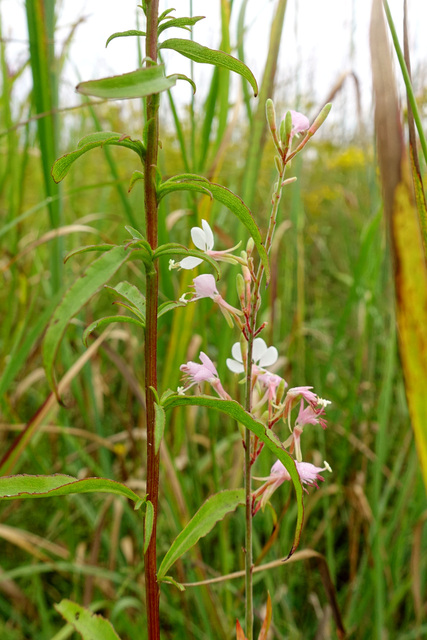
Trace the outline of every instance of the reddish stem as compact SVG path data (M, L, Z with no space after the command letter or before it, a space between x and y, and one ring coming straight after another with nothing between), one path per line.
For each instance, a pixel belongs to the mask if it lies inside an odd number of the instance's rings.
M157 526L159 478L159 455L155 453L154 439L155 421L154 395L150 388L157 389L157 317L158 295L158 275L156 264L146 270L146 319L145 342L145 369L147 448L147 493L154 510L154 522L149 545L145 555L146 607L147 615L148 640L160 640L159 597L159 586L157 580L156 532ZM155 182L155 172L157 161L159 129L158 118L158 108L159 98L157 94L146 97L147 143L145 165L144 196L147 241L154 250L157 246L158 212ZM158 0L147 0L146 5L147 26L146 31L146 47L147 67L157 62Z

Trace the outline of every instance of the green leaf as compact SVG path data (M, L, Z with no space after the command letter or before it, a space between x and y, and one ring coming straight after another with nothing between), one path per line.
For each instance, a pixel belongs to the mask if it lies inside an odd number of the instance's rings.
M184 74L174 74L173 76L169 76L177 79L175 80L182 80L186 81L191 85L193 90L193 94L197 93L196 92L196 85L194 81L190 78Z
M113 34L107 39L105 47L108 47L108 45L113 39L121 37L136 36L146 36L146 34L144 31L136 30L129 30L121 32L117 32Z
M144 97L152 94L156 94L169 89L176 84L176 78L173 76L166 77L164 74L164 65L155 65L157 66L144 67L129 73L80 83L75 89L81 94L108 99L127 99Z
M80 480L68 475L60 474L55 474L46 476L40 475L28 475L21 474L12 476L5 476L0 478L0 499L10 500L13 499L29 499L87 493L92 493L97 492L121 495L137 503L142 499L128 487L118 482L104 478L88 478Z
M154 402L155 414L155 429L154 433L155 453L157 455L159 451L160 446L163 436L165 425L165 412L162 406Z
M59 603L54 605L56 610L60 613L66 621L73 625L76 631L81 634L83 640L120 640L111 623L100 615L92 612L69 600L65 599Z
M151 501L147 499L146 504L146 510L144 524L144 539L143 554L145 555L149 546L153 529L154 519L154 507Z
M249 68L242 62L230 55L221 51L210 49L191 40L174 38L165 41L159 45L159 49L171 49L198 63L206 63L225 68L237 73L244 77L251 85L254 91L255 97L258 93L258 88L256 80Z
M177 588L179 589L179 591L183 592L186 590L185 589L184 585L180 583L175 580L170 576L165 576L162 578L162 582L165 583L169 583L173 585Z
M186 28L195 25L199 21L205 18L205 16L196 16L192 17L171 18L159 25L158 30L158 36L165 30L172 27L181 28L188 29Z
M165 576L168 570L182 555L196 544L200 538L206 536L218 522L222 520L227 514L235 510L237 506L245 504L245 496L243 488L234 490L228 490L220 492L208 498L173 542L163 559L160 565L157 576L160 581Z
M82 338L83 342L86 347L88 346L87 342L89 337L91 333L97 329L102 329L107 326L113 323L122 323L133 324L138 326L144 328L145 325L140 321L134 318L127 316L123 316L117 315L115 316L103 317L91 323L85 330Z
M186 303L185 302L177 301L167 301L159 306L158 311L158 318L170 311L171 311L179 307L185 307Z
M266 275L266 280L268 285L270 278L270 267L267 253L263 244L259 229L252 216L251 212L242 199L224 186L211 182L204 177L193 174L182 174L169 179L162 183L157 191L159 202L166 195L175 191L184 190L197 191L204 194L210 194L213 198L226 206L231 212L235 214L248 230L256 245L261 260L264 266Z
M63 180L69 171L72 164L79 158L90 150L107 145L112 145L121 146L132 150L137 153L142 161L145 155L145 148L141 141L131 139L128 135L112 132L98 132L84 137L79 141L77 149L64 155L55 161L52 167L51 174L56 184Z
M128 192L130 192L133 188L134 186L137 181L144 180L144 173L140 171L136 170L132 173L132 175L129 183Z
M204 252L196 249L188 249L181 245L174 243L169 243L159 246L154 252L153 259L170 255L180 255L185 257L192 256L199 258L209 263L215 271L217 275L217 279L219 279L221 274L219 267L216 261Z
M118 295L120 299L128 303L132 307L134 312L140 319L145 326L146 301L145 297L135 285L131 284L126 281L122 281L113 287L105 284L105 289L114 296Z
M111 250L116 245L108 244L100 244L98 245L87 245L76 249L71 251L65 256L64 261L64 265L71 258L75 256L83 253L87 253L95 251L99 251L104 252Z
M290 475L296 492L298 514L297 517L296 530L292 548L287 557L290 557L298 546L302 528L304 511L303 506L303 492L300 480L294 461L287 451L281 445L274 443L269 434L270 430L263 424L255 419L247 412L243 408L240 404L235 401L218 399L210 396L192 396L170 395L165 398L162 395L162 404L166 410L173 407L180 406L202 406L219 411L227 415L242 424L256 435L273 453L282 463Z
M54 361L62 338L69 322L95 293L106 283L131 256L131 252L123 247L117 246L102 255L89 265L85 271L66 292L62 300L56 309L47 329L43 345L43 360L49 385L56 391L53 369Z

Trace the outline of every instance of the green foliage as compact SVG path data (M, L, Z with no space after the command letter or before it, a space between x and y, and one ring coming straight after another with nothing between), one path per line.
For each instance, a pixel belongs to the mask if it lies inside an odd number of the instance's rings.
M163 579L170 568L183 554L193 547L198 542L200 538L206 536L220 520L239 506L244 504L245 498L243 490L226 490L208 498L189 522L173 542L159 566L158 573L159 580Z
M102 478L89 478L81 480L62 474L57 474L50 476L18 475L0 478L0 499L4 500L49 497L85 493L99 492L115 494L124 496L137 503L137 508L139 508L143 502L140 497L124 485L114 481Z
M79 632L84 640L120 640L110 622L101 616L92 612L69 600L64 599L55 606L56 610Z
M141 98L151 94L166 91L175 85L177 79L176 75L166 77L164 71L164 65L155 65L157 66L144 67L128 73L92 81L81 82L76 88L78 92L84 95L107 99L118 100L136 98Z
M191 40L173 38L162 42L159 46L160 49L172 49L195 62L211 64L237 73L244 77L251 84L255 97L258 92L258 88L256 80L254 76L247 66L237 59L230 55L221 51L210 49Z

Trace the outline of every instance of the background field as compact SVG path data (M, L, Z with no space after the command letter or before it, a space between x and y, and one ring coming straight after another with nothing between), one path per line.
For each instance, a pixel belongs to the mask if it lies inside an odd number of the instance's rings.
M296 561L256 574L255 601L257 617L262 615L268 589L273 601L273 638L335 638L330 581L350 639L415 639L427 637L426 610L427 554L425 493L413 440L396 341L393 288L375 156L371 114L365 111L350 129L345 115L354 107L353 89L346 83L332 91L332 105L342 107L291 168L298 181L285 190L272 258L272 282L265 294L261 318L269 322L263 338L281 354L278 371L292 386L313 385L319 395L330 400L327 431L305 430L304 459L320 465L325 458L334 470L318 490L311 489L305 499L306 519L299 551L314 550L325 559L296 554ZM63 256L81 245L126 240L125 224L144 230L142 182L128 194L129 177L137 167L125 149L107 148L84 155L59 188L48 177L52 160L74 147L85 134L98 129L142 135L142 110L140 102L87 105L72 111L61 111L57 90L67 81L61 71L68 49L54 62L49 44L55 36L52 3L44 31L32 22L31 40L42 45L31 53L32 95L15 90L28 61L19 66L3 39L0 44L2 79L0 157L1 270L0 377L1 404L0 451L5 454L27 422L37 426L9 473L65 473L76 477L103 476L123 481L144 493L145 463L142 335L128 325L117 325L91 358L74 376L64 396L65 407L55 406L36 424L34 417L50 393L41 362L41 337L56 301L94 256L83 253L63 264ZM65 597L96 608L110 618L122 639L140 638L144 618L141 526L131 507L119 499L92 495L0 504L0 636L8 640L58 640L73 636L51 606ZM246 197L261 230L266 230L274 169L272 145L258 146L255 170L247 159L255 133L257 104L239 89L230 91L228 73L214 74L205 66L211 89L195 103L176 107L177 93L163 95L161 170L165 176L187 170L202 173ZM162 456L159 537L160 556L206 497L222 488L242 487L243 454L238 426L193 407L173 414L168 423ZM160 390L180 385L180 365L204 350L217 363L219 375L229 392L238 396L241 388L224 363L236 338L208 299L165 315L160 322ZM161 604L165 638L215 639L232 637L236 617L243 618L243 578L195 588L190 586L182 595L170 584L162 588ZM199 581L243 569L244 513L229 516L174 568L173 577L182 582ZM210 221L220 249L248 240L237 221L208 199L183 195L162 202L159 240L188 243L189 229L203 218ZM272 506L255 517L255 557L262 564L288 555L296 517L291 488L283 485L272 498ZM100 316L123 312L106 289L78 314L68 330L55 369L60 380L86 351L81 338L86 325ZM166 260L161 266L162 300L176 299L189 288L194 273L169 272ZM277 113L295 107L313 119L323 105L313 103L311 95L295 95L296 104L285 103L283 86L275 90ZM217 46L239 41L239 32L230 32L227 11L233 3L224 2ZM124 267L110 284L126 280L143 287L143 270L137 262ZM225 265L219 286L229 302L235 300L235 271ZM266 476L274 460L264 451L254 474ZM425 109L426 87L415 81L420 107ZM66 229L60 239L47 235L54 228ZM35 113L54 113L36 120Z

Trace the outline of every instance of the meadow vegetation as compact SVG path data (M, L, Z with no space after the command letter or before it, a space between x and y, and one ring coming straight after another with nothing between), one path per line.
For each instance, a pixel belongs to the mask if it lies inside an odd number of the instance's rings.
M281 485L264 512L254 518L254 564L274 563L254 576L255 628L260 629L268 589L274 606L270 638L336 638L338 618L351 639L416 640L426 636L427 542L425 492L408 411L397 342L393 276L371 127L338 137L325 124L306 155L296 158L289 173L299 179L285 188L271 258L272 279L264 297L259 319L268 322L263 338L279 350L278 372L293 386L309 384L330 401L327 430L307 431L304 447L307 459L319 466L326 457L334 472L304 496L305 520L299 548L287 563L280 562L291 546L296 518L292 483ZM92 260L92 253L80 253L63 264L64 256L83 245L126 242L126 224L144 231L142 180L128 193L129 177L137 167L127 150L109 146L83 155L60 186L46 187L43 161L52 153L61 156L92 130L128 131L141 116L141 103L136 99L123 108L114 102L83 106L69 114L59 111L42 132L30 94L16 108L14 85L20 77L4 41L1 45L2 82L0 155L1 265L0 383L1 399L0 445L3 475L64 473L77 478L99 476L124 482L140 495L146 490L143 337L138 327L116 323L84 364L83 330L99 317L126 313L111 288L119 281L144 282L143 270L138 262L128 262L69 324L55 366L57 381L71 371L61 407L54 399L46 409L50 391L42 365L41 346L44 329L61 295ZM60 640L77 637L52 606L65 597L108 616L122 640L142 639L145 621L141 524L130 505L121 497L91 494L0 503L0 637L6 640ZM205 499L221 489L243 487L243 449L235 422L195 406L173 410L168 416L161 456L157 546L160 557ZM226 75L220 73L220 88L214 96L197 98L194 108L180 109L175 123L164 93L162 108L166 116L161 135L160 166L163 176L197 170L240 194L246 177L246 145L251 131L243 103L239 118L233 122ZM209 300L162 315L159 321L159 389L176 389L181 383L180 365L207 349L231 395L242 398L243 388L224 364L236 339ZM183 594L171 584L162 585L160 604L163 638L214 640L233 638L236 618L244 620L244 578L240 576L201 586L188 586ZM171 573L178 582L191 584L244 570L244 512L237 509L177 562ZM246 230L219 203L192 193L176 193L160 204L159 242L188 243L190 228L208 219L220 249L247 242ZM274 170L272 145L268 141L260 153L256 191L250 206L262 232L266 231ZM178 300L193 278L187 271L169 271L167 260L160 262L161 300ZM233 269L223 264L219 289L231 304L238 304ZM296 106L312 120L323 105L309 106L310 96L300 96L298 105L275 103L278 115ZM256 477L267 477L275 458L265 451L254 471ZM27 425L33 425L17 456L8 462L7 454ZM51 237L52 227L65 230L60 238ZM101 331L88 338L89 349ZM339 117L335 113L334 130L340 129ZM184 156L178 133L186 140ZM44 88L34 84L33 97ZM229 109L227 127L221 120Z

